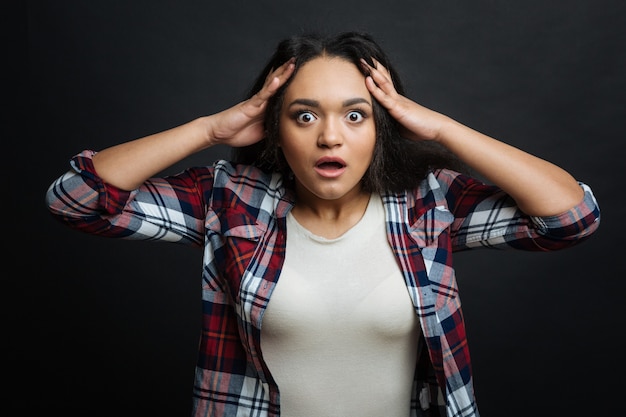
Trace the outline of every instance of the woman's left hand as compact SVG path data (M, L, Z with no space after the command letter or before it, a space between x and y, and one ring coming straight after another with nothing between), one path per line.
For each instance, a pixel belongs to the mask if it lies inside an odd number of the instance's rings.
M418 104L397 92L394 85L389 72L384 66L374 59L375 68L368 64L365 60L361 60L362 64L369 72L370 76L366 77L365 82L367 87L370 92L400 125L402 135L410 139L417 140L437 140L441 129L447 118L443 115Z
M366 86L374 98L400 123L402 136L415 140L434 140L441 144L490 182L498 186L514 198L521 210L530 215L539 216L549 216L562 213L578 204L583 199L583 191L576 180L566 171L556 165L472 129L442 114L426 108L399 94L394 87L389 71L379 63L374 61L376 68L361 62L371 75L365 78Z

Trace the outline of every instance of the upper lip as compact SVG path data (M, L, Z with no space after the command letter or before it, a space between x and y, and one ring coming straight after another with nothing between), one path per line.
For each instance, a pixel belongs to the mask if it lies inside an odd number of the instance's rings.
M325 156L323 157L322 157L317 160L315 165L318 166L325 163L335 163L339 164L343 166L347 166L344 160L338 157L330 156Z

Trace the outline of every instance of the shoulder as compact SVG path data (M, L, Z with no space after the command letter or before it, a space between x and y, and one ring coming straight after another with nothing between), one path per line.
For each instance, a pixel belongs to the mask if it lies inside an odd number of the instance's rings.
M411 206L425 206L429 207L440 206L448 206L447 200L452 196L459 194L470 185L478 183L476 179L449 169L436 169L428 172L426 176L416 188L407 191L407 203Z
M282 183L279 174L274 174L263 171L256 167L250 165L234 163L226 160L218 160L212 165L213 175L213 186L219 188L224 188L241 187L255 189L261 191L279 187Z
M391 209L407 212L410 218L418 218L422 216L426 213L436 208L440 211L453 211L455 206L464 195L478 193L485 185L475 178L449 169L438 169L429 171L425 177L415 188L399 193L386 193L384 200ZM471 189L476 191L468 191Z
M213 208L225 208L243 204L250 208L260 208L269 202L274 201L273 205L278 204L274 202L285 199L286 191L282 175L278 173L269 173L251 165L234 163L226 160L219 160L212 165L213 175L212 200L211 204Z

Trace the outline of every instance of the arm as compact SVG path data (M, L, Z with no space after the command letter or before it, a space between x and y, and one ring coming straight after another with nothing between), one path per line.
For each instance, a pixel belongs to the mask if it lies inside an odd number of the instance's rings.
M261 140L263 136L263 119L267 101L292 74L295 66L292 59L269 74L262 89L251 98L219 113L199 118L177 127L141 138L107 148L94 155L93 160L94 167L102 180L123 190L132 190L138 187L146 180L172 165L197 152L219 143L232 146L245 146Z
M474 130L444 115L426 108L397 93L386 69L377 63L376 69L363 62L371 74L365 81L370 92L390 113L401 125L407 137L416 140L435 140L455 154L469 166L511 196L522 211L531 216L548 216L563 213L581 202L584 192L580 185L568 172L553 164Z
M102 236L144 240L162 240L201 245L205 218L204 191L212 188L212 170L202 167L186 170L176 175L156 179L155 174L191 154L217 143L235 146L248 144L260 140L263 135L263 118L267 100L285 81L293 71L293 64L289 62L268 75L264 86L255 96L231 108L217 114L201 118L169 130L111 147L97 153L87 149L71 159L72 169L53 181L46 194L46 203L53 216L70 227L88 233Z

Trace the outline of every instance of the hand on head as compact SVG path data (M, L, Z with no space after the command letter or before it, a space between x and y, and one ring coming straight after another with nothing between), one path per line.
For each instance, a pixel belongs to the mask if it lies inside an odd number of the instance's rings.
M222 144L237 147L250 145L262 139L264 135L264 118L268 100L293 74L295 67L295 59L292 58L279 67L268 74L262 88L250 98L230 108L216 114L211 123L213 144Z
M389 113L394 119L398 121L401 127L401 133L407 138L415 140L436 140L442 123L445 116L420 105L397 92L394 86L390 72L379 62L372 58L374 66L370 65L362 58L360 62L369 73L365 80L367 88L374 97Z

